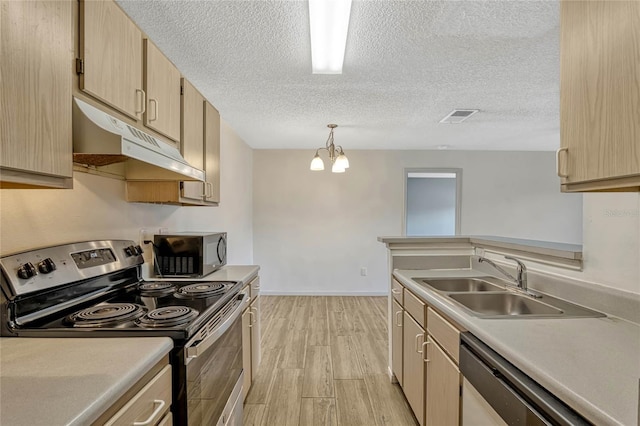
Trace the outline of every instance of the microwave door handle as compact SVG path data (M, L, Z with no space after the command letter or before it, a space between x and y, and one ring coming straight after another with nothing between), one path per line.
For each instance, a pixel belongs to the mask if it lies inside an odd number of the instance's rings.
M185 365L189 363L192 359L201 355L217 341L219 337L223 335L233 324L236 319L241 315L246 297L248 296L243 292L234 301L235 306L232 312L228 314L226 318L203 340L199 341L195 340L198 343L192 344L193 341L188 343L186 347Z

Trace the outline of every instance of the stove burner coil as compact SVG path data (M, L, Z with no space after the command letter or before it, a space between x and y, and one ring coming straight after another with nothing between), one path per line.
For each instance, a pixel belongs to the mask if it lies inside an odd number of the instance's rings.
M187 285L179 288L175 295L182 298L204 298L208 297L222 295L225 291L225 287L223 283L217 282L203 282Z
M143 306L131 303L109 303L98 305L81 310L66 317L65 321L75 327L111 327L131 321L141 317L146 312Z
M175 293L175 287L174 283L170 282L146 282L140 284L138 288L140 293L140 297L163 297Z
M184 306L168 306L170 307L159 308L149 312L145 315L137 320L136 324L141 327L171 327L181 325L187 323L198 316L199 312L197 310Z

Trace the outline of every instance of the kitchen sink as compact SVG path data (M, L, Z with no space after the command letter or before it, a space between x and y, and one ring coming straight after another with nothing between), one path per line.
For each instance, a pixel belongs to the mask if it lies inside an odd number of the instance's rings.
M484 318L547 318L604 317L604 314L549 296L539 294L537 299L527 295L504 291L506 292L486 292L450 293L448 297L470 311L476 316Z
M419 281L439 291L451 293L465 292L504 291L506 286L498 284L499 281L489 282L490 277L485 278L454 278L432 279L419 279Z
M563 313L562 310L546 304L529 297L508 292L492 293L480 294L476 293L454 294L449 295L450 298L456 301L469 309L482 315L500 316L511 315L559 315Z

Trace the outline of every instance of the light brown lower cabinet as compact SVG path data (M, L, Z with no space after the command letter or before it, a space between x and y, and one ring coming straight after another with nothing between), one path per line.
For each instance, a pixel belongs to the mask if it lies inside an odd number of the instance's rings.
M128 392L94 423L94 425L118 425L131 424L158 425L171 424L171 417L170 408L172 401L172 374L171 365L166 364L154 375L150 378L143 378ZM142 386L136 393L130 394L131 390L135 390ZM161 365L157 365L152 371L157 369Z
M460 425L461 415L461 390L462 376L458 368L459 348L459 332L464 329L433 309L404 287L404 304L399 303L397 296L398 292L392 292L391 307L391 370L396 377L415 416L421 426L453 426ZM392 289L402 288L397 281L392 281ZM411 315L416 316L424 322L425 327Z
M392 301L392 328L391 333L392 343L391 341L392 349L392 371L395 376L402 387L403 381L403 333L404 311L400 304L395 300Z
M427 352L426 357L426 375L428 379L426 382L426 426L460 425L460 397L461 375L458 366L449 357L436 341L434 341L432 336L428 336Z
M244 286L243 290L247 295L246 303L242 317L243 349L243 368L244 372L243 393L243 402L247 396L261 360L261 353L260 342L261 338L260 323L260 301L259 294L260 282L259 277L255 277L251 282Z
M422 352L424 340L426 335L425 330L406 312L404 312L403 343L403 370L407 373L403 375L403 382L402 387L406 398L414 413L420 425L424 425L425 389L424 361Z
M251 386L253 373L252 368L251 355L251 313L248 301L247 302L247 306L242 315L242 335L243 357L243 369L244 373L243 386L243 400L246 399Z

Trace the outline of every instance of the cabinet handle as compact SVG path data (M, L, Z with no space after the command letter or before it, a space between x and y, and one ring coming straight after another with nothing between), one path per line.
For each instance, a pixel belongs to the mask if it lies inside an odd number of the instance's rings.
M401 310L395 313L396 324L394 324L398 327L402 327L402 325L399 319L400 319L400 315L402 314L402 310Z
M418 342L421 337L423 338L425 336L422 334L417 334L415 338L415 349L417 353L422 353L422 350L418 348L420 348L421 347L419 342Z
M209 182L206 182L207 190L208 188L208 193L207 198L212 198L213 196L213 183Z
M149 118L148 122L155 121L156 121L158 117L158 103L156 99L152 98L150 98L149 101L150 105L152 103L154 104L154 108L153 109L154 113L153 118Z
M255 323L254 319L253 321L254 315L252 309L249 309L248 313L250 317L250 318L248 327L252 328Z
M147 420L143 422L134 422L133 425L136 426L144 426L152 424L153 420L161 413L166 404L164 400L155 400L153 401L154 405L158 404L158 405Z
M257 318L258 314L258 308L254 307L251 308L252 314L254 309L255 311L255 318ZM253 324L257 323L257 320L252 323ZM254 318L253 315L252 318Z
M430 343L427 339L422 345L423 361L427 363L429 362L429 359L424 357L427 355L427 351L425 349L431 342Z
M394 294L400 294L401 292L400 290L392 288L391 291Z
M144 114L146 111L146 93L144 90L140 89L135 89L137 94L139 93L140 95L140 103L141 107L140 111L136 110L136 114Z
M564 151L564 152L568 152L568 148L559 148L556 152L556 172L558 177L564 178L568 178L569 176L570 175L561 172L560 157L560 153Z

